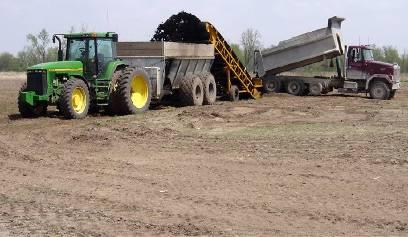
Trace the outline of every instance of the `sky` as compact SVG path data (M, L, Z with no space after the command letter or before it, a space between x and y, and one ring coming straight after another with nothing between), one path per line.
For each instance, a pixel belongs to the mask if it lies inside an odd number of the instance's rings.
M313 0L252 0L248 1L228 0L121 0L115 1L99 0L0 0L0 27L3 36L0 40L0 52L18 53L27 44L26 35L30 33L38 33L44 28L51 33L66 33L73 27L78 30L84 27L89 31L113 31L119 33L119 41L149 41L157 26L171 16L183 10L192 13L202 20L211 22L223 35L230 42L239 43L242 32L249 28L257 29L261 35L261 41L264 47L269 47L296 35L327 26L327 19L333 16L338 16L346 18L342 26L342 31L347 44L374 44L378 46L393 46L398 48L401 53L408 50L408 29L407 25L408 1L404 0L341 0L337 1Z

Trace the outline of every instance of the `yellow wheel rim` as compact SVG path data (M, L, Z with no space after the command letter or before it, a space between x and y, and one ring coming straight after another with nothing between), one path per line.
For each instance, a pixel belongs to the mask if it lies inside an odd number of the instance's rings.
M84 112L86 107L86 94L84 89L80 87L76 87L73 91L71 101L72 107L75 112L80 114Z
M130 88L131 99L134 106L139 109L143 108L146 104L149 96L148 86L143 76L141 75L138 75L134 76L131 82L131 90Z

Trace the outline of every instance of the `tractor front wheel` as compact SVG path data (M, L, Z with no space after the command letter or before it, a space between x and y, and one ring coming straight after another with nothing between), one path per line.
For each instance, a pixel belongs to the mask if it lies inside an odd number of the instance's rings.
M63 88L61 96L59 103L59 107L61 111L65 118L70 119L81 119L87 116L90 104L90 96L88 87L84 81L80 79L74 78L76 79L71 79L66 82Z
M42 115L45 115L47 110L47 104L41 104L34 106L32 106L24 101L21 97L21 93L25 91L27 88L27 83L24 83L21 87L18 96L18 108L20 113L23 118L29 118L38 117Z

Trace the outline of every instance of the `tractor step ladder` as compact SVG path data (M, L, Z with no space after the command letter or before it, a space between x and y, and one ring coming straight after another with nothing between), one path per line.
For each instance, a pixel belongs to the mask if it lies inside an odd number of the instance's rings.
M110 80L95 80L95 86L96 100L96 104L99 106L106 106L108 105L108 101L110 86Z
M252 78L249 73L234 52L230 45L225 41L223 37L216 29L211 23L206 22L206 29L210 36L210 42L213 44L216 51L223 59L228 69L235 78L239 81L241 85L244 90L243 91L248 93L255 99L261 98L261 93L256 89L263 85L259 83L259 79L257 80Z

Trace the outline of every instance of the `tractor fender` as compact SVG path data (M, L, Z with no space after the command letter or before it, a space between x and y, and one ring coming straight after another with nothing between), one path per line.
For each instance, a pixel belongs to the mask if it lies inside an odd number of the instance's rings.
M384 82L391 87L392 85L392 79L389 75L381 74L373 74L372 76L367 79L366 84L366 90L369 90L370 86L371 83L375 81L382 81Z
M107 66L106 70L106 74L108 78L112 78L113 74L118 70L124 69L125 68L129 66L122 61L117 60L117 61L110 62Z

